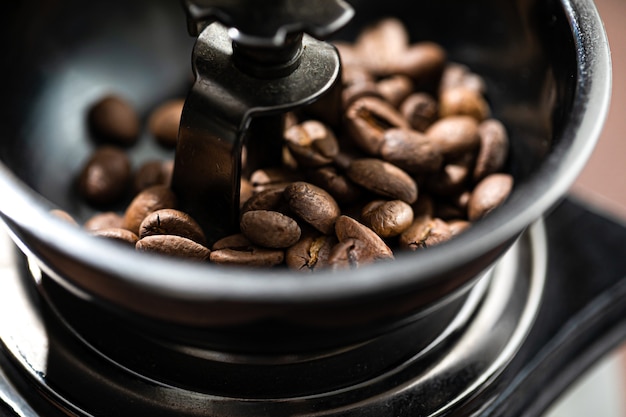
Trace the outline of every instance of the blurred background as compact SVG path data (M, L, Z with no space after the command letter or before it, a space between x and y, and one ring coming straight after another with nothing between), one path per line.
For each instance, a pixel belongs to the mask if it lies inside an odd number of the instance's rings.
M604 129L596 148L585 169L571 190L571 194L577 198L586 202L599 211L626 224L626 163L623 158L626 153L626 141L624 137L626 130L626 79L623 75L626 71L626 26L623 21L626 16L626 0L594 0L605 25L612 54L613 74L613 88L611 106ZM626 416L626 344L595 366L566 393L563 399L556 404L546 417L622 417Z

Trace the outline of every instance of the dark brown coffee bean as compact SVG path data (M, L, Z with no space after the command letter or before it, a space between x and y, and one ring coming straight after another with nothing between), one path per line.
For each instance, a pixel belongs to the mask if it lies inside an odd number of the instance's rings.
M473 174L474 181L478 181L490 174L496 173L503 168L508 155L509 143L508 136L505 127L500 121L493 119L488 119L481 123L478 128L478 132L480 139L480 146Z
M81 195L89 203L99 206L109 205L118 202L124 195L128 187L131 175L131 168L129 159L124 151L115 147L103 146L96 150L92 155L83 168L78 179L78 189Z
M269 267L279 265L283 263L285 255L283 250L260 248L254 245L242 234L235 234L221 239L214 243L210 256L211 262L216 264L229 265L250 266Z
M421 193L418 199L414 204L411 205L414 215L414 219L424 216L429 217L434 217L435 211L435 203L433 198L429 195Z
M446 54L443 48L438 44L431 42L421 42L412 45L392 62L388 69L391 74L398 74L407 76L414 80L417 86L424 87L429 86L438 82L444 67L446 60Z
M437 195L446 197L458 194L466 187L470 174L470 170L466 165L454 163L448 163L439 172L428 179L428 190Z
M513 179L511 175L502 173L496 173L486 177L478 183L472 192L468 205L468 216L470 221L475 221L481 219L497 207L501 205L508 197L513 187Z
M160 209L149 214L142 222L139 229L139 237L143 238L147 236L158 235L175 235L187 238L196 242L202 245L206 245L206 239L203 230L195 220L185 212L173 209Z
M284 191L285 198L291 210L303 220L318 230L325 234L331 234L334 228L334 223L341 213L339 206L333 197L327 192L321 188L309 183L303 182L296 182L287 186Z
M413 91L413 82L409 77L402 75L394 75L380 80L377 84L377 88L383 98L393 106L398 107Z
M166 102L157 107L152 113L148 120L148 129L158 143L166 147L171 148L176 147L181 116L184 104L184 99L175 99Z
M190 239L174 235L154 235L147 236L137 241L135 247L137 251L161 254L162 255L183 258L198 261L203 261L209 259L211 251L204 246Z
M109 95L102 98L92 105L88 113L88 122L94 135L99 139L109 142L125 146L134 144L138 139L140 131L140 120L135 110L129 102L123 98L117 95Z
M404 201L410 204L416 201L418 194L418 188L416 183L405 171L390 163L374 158L364 158L352 161L347 171L347 176L355 183L379 195L390 198Z
M409 128L408 122L399 113L396 109L384 100L374 97L362 97L351 104L346 113L345 120L347 130L354 143L358 145L362 150L372 155L378 155L381 146L383 142L383 135L386 130L392 128Z
M266 210L277 211L285 214L288 209L286 200L283 197L284 188L271 188L255 194L248 199L243 206L241 212L242 214L249 211L260 210Z
M420 132L426 131L438 118L439 111L437 102L430 94L422 92L420 93L413 93L404 100L400 106L400 112L408 121L412 128Z
M435 172L439 170L443 162L443 156L436 144L426 136L414 130L402 129L388 129L383 136L384 140L380 150L381 157L385 160L399 167L412 174Z
M335 270L351 269L355 269L374 262L377 260L374 257L370 247L365 243L357 239L350 238L338 243L334 246L329 254L327 262L330 267Z
M437 144L444 156L452 156L475 151L481 142L478 133L478 122L473 118L469 116L451 116L439 120L429 127L425 133L427 137Z
M286 248L296 243L300 238L301 234L301 230L296 221L290 217L275 211L259 210L245 212L241 217L240 228L242 233L253 243L263 247L272 248Z
M91 232L92 236L102 237L123 243L127 244L130 246L134 247L138 240L138 236L130 231L122 228L103 228Z
M409 227L413 221L413 211L410 205L400 200L385 201L383 200L376 200L366 205L362 211L361 218L364 224L369 227L381 237L386 238L397 236Z
M139 234L139 228L143 220L150 214L161 209L172 208L176 208L177 204L176 197L169 187L161 185L157 185L144 190L135 197L127 208L124 215L124 227L136 234Z
M490 108L483 96L476 91L463 87L454 87L442 91L440 95L439 106L440 117L444 118L457 115L465 115L473 117L479 122L484 120L490 115Z
M415 218L413 224L400 235L399 243L402 248L412 250L424 249L444 242L448 240L452 237L451 231L446 222L438 218L432 218L423 216Z
M351 85L347 87L342 90L342 110L347 111L353 103L361 98L366 97L373 97L384 100L383 94L381 94L377 85L374 81L365 82Z
M94 231L102 229L115 228L123 228L124 224L124 220L122 216L115 212L110 211L106 212L100 213L94 215L84 223L83 228L88 231Z
M328 267L328 259L331 251L337 242L337 240L334 236L330 236L317 234L306 234L295 244L286 250L285 257L285 263L291 269L304 272L309 272Z
M285 133L285 137L287 145L294 158L299 165L305 167L315 167L330 164L339 151L339 146L334 134L329 127L318 121L310 120L298 125L296 125L288 129Z
M354 202L360 198L363 194L363 189L355 184L344 175L342 175L335 167L330 166L319 168L308 173L307 178L313 184L325 190L334 197L337 202L342 203Z
M344 242L350 239L354 239L363 242L367 251L363 250L363 259L369 258L374 260L385 259L394 259L393 252L382 239L382 238L371 229L352 218L342 215L337 220L335 226L335 232L340 242Z
M169 185L171 178L170 161L151 160L143 163L136 172L133 179L133 189L135 193L138 193L145 189L155 185Z

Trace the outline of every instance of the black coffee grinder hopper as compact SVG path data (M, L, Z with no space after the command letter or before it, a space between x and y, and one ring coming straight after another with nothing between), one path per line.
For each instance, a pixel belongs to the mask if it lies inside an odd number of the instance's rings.
M342 0L329 0L310 2L297 2L286 0L258 3L242 0L231 1L213 0L185 0L190 35L198 36L193 53L193 67L196 78L183 110L172 185L179 199L180 206L200 223L211 238L221 237L236 230L238 222L240 181L242 169L242 152L245 144L246 168L257 168L280 165L282 154L282 137L286 112L322 99L327 114L340 115L339 85L341 81L339 56L333 46L314 38L325 38L339 29L351 19L354 10ZM209 24L216 20L223 24Z

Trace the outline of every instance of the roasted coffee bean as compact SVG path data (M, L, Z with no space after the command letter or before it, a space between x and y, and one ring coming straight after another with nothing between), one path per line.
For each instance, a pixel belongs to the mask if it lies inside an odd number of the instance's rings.
M380 236L376 234L373 230L350 217L343 215L337 219L335 226L335 232L340 242L344 242L350 239L354 239L364 243L367 250L364 249L361 251L363 260L368 258L373 260L386 259L394 259L393 251L387 245Z
M77 226L78 224L71 214L65 211L60 209L52 209L51 211L50 209L50 214L74 226Z
M130 246L134 247L138 240L138 236L134 233L128 230L121 228L105 228L96 230L91 232L92 236L102 237L123 243L127 244Z
M489 119L482 122L478 128L478 132L480 139L480 146L473 174L474 181L478 181L487 176L501 170L504 166L508 154L509 142L507 133L505 127L500 121L493 119Z
M363 194L363 189L355 184L344 175L342 175L334 166L330 166L326 167L322 167L311 171L306 175L308 180L315 185L327 191L339 203L347 203L357 201Z
M355 85L366 83L370 83L374 81L374 78L370 72L366 70L363 66L357 65L345 65L345 63L342 67L342 83L345 88Z
M472 193L468 203L468 216L470 221L476 221L482 218L504 202L508 198L513 186L513 179L511 175L502 173L496 173L486 177L477 184Z
M338 241L334 236L315 234L309 234L305 235L295 244L286 250L285 257L285 263L291 269L304 272L308 272L321 269L329 266L328 259L332 249Z
M373 81L369 81L361 83L354 84L347 87L342 90L342 110L347 111L353 103L361 98L366 97L374 97L383 100L385 99L381 93L379 89L377 84Z
M142 222L139 229L139 237L143 238L147 236L158 235L175 235L187 238L196 242L202 245L206 245L206 238L202 229L194 219L186 213L173 209L160 209L149 214Z
M327 262L330 267L335 270L350 269L355 269L374 262L379 259L374 257L374 254L369 246L365 243L357 239L350 238L338 243L334 246L329 254Z
M442 91L440 95L439 106L440 117L444 118L449 116L464 115L470 116L474 118L479 122L485 120L490 114L490 108L483 96L474 90L463 87L454 87Z
M472 90L480 94L484 94L486 90L485 82L481 77L474 73L472 73L468 67L464 65L456 63L448 63L445 67L440 82L440 91L458 87L461 87Z
M398 74L410 77L416 85L422 88L427 88L437 83L441 76L446 60L446 54L443 48L438 44L431 42L420 42L413 45L396 58L387 69L392 74Z
M171 148L176 147L181 116L184 104L184 99L175 99L166 102L157 107L152 113L148 120L148 129L158 143L166 147Z
M83 228L88 231L96 231L101 229L118 228L123 228L124 224L124 220L122 216L116 212L110 211L101 213L97 213L90 218L83 224Z
M172 208L176 208L177 204L177 198L168 186L158 185L149 188L139 193L131 202L127 208L124 215L124 227L136 234L139 234L139 228L143 220L150 214L161 209Z
M408 122L399 113L392 105L381 99L374 97L363 97L351 103L353 104L346 111L345 121L347 130L354 143L358 145L362 150L372 155L378 155L380 148L382 145L384 132L388 129L396 127L403 128L409 128Z
M478 133L478 122L473 118L469 116L451 116L439 120L429 127L425 133L427 137L437 144L444 156L458 155L467 152L474 152L478 147L480 143L480 139Z
M375 200L366 205L362 211L361 218L364 224L369 227L381 237L386 238L397 236L409 227L413 221L413 211L410 205L400 200L384 201L386 200Z
M364 68L360 54L356 47L353 43L341 41L334 41L333 44L337 50L341 60L342 66L346 68L349 67Z
M155 185L169 185L171 180L171 165L170 161L152 160L143 163L136 172L133 179L133 189L135 193L138 193L145 189Z
M204 246L190 239L174 235L154 235L147 236L137 241L135 247L137 251L144 252L155 253L163 255L188 259L198 261L203 261L209 259L211 251Z
M104 141L126 146L134 144L138 139L140 131L140 122L139 117L132 105L125 99L117 95L107 95L93 104L88 113L88 122L93 133L97 138Z
M393 63L399 59L409 46L409 37L405 27L401 21L395 18L385 18L367 27L360 33L355 42L355 46L359 63L372 73L378 76L385 76L395 74Z
M241 217L240 228L242 233L252 242L260 246L271 248L286 248L294 244L300 239L301 233L301 229L295 220L290 217L275 211L259 210L245 212Z
M421 92L419 93L413 93L404 100L400 106L400 112L406 119L412 128L420 132L424 132L437 120L439 112L437 101L428 93Z
M415 203L411 205L414 215L414 219L424 216L429 217L434 217L435 213L435 203L433 198L429 195L421 193L418 199Z
M448 225L450 229L450 231L453 237L457 236L467 230L471 226L471 222L461 219L454 219L452 220L448 220Z
M283 188L288 184L292 182L301 180L303 177L302 173L283 167L271 167L269 168L259 169L253 172L250 176L250 181L256 193L265 189L272 188Z
M390 198L404 201L410 204L416 201L418 194L418 190L417 185L413 178L403 170L394 165L379 159L371 158L365 158L352 161L347 171L347 175L352 181L365 188L379 195Z
M124 195L128 187L131 176L131 165L128 157L123 150L109 146L103 146L96 150L85 164L78 178L78 189L81 196L88 202L97 206L104 206L118 202Z
M428 190L435 194L448 197L459 193L466 187L470 173L469 169L466 165L454 163L448 163L439 172L428 179Z
M341 211L335 199L326 191L321 188L309 183L303 182L294 182L286 187L284 191L285 198L291 210L304 221L323 233L327 234L331 234L334 228L334 223L341 213Z
M333 159L339 152L339 146L334 134L331 129L321 122L310 120L298 125L293 126L285 132L285 137L287 145L294 158L299 165L303 167L316 167L332 163Z
M252 244L249 239L242 234L235 234L221 239L214 243L210 256L210 261L217 264L262 267L269 267L279 265L283 263L285 256L284 250L261 248Z
M252 195L247 201L246 201L242 208L241 212L242 214L249 211L260 210L266 210L277 211L283 213L285 213L288 209L287 203L283 196L284 188L271 188Z
M448 240L452 237L452 232L446 222L438 218L431 218L426 216L416 217L411 226L402 233L399 240L400 246L405 249L414 250L422 249L442 243Z
M380 80L377 84L377 88L383 98L393 106L398 107L414 90L413 82L409 77L402 75L394 75Z
M443 162L443 156L438 147L434 142L424 135L414 130L404 129L388 129L383 136L384 140L380 150L380 154L383 159L399 167L412 174L435 172L439 170Z

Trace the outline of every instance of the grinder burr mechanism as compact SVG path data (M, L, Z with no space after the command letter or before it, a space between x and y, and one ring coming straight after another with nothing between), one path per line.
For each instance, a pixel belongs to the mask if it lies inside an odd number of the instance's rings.
M311 2L296 0L278 0L260 3L244 0L186 0L184 4L187 15L190 35L198 37L193 53L192 63L196 79L187 97L182 114L172 184L179 199L179 204L201 224L209 240L215 240L236 230L238 218L240 183L243 153L248 169L274 165L281 159L282 147L281 143L285 113L320 99L327 100L323 105L332 108L339 105L339 98L332 89L340 80L340 63L337 51L330 45L314 38L323 38L336 31L351 19L354 10L342 0L330 0Z

